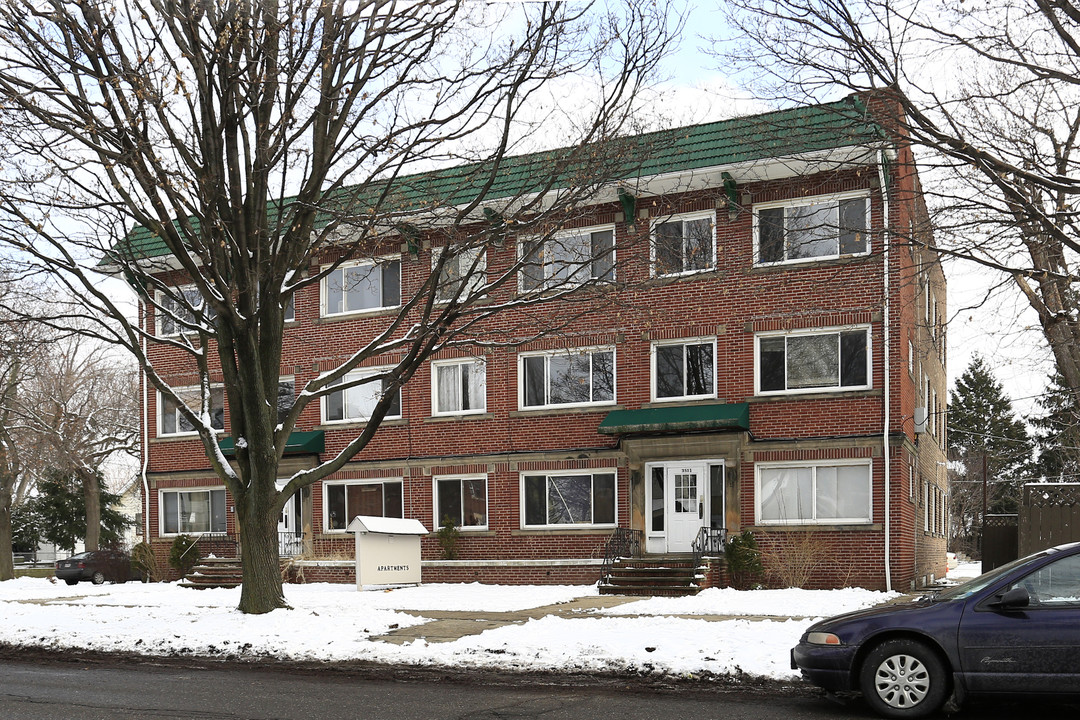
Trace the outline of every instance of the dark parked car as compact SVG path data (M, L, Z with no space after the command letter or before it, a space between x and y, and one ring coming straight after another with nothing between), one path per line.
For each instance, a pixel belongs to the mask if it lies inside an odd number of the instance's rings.
M845 614L816 623L807 630L791 654L792 668L801 670L806 679L831 692L860 691L873 710L889 718L917 718L936 711L952 696L958 705L970 696L1077 696L1080 692L1080 542L1053 548L1016 560L970 581L909 603L881 607Z
M68 559L57 561L55 565L55 574L58 579L63 580L69 585L75 585L81 580L88 580L95 584L103 584L106 580L123 583L133 578L130 554L115 550L96 550L77 554Z

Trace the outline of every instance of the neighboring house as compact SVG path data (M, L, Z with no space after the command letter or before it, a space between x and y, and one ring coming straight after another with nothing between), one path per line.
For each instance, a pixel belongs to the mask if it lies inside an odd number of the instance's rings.
M810 585L908 589L944 576L947 493L945 468L945 281L935 252L912 155L903 138L867 120L866 108L855 96L839 102L665 131L647 168L598 199L564 234L588 248L617 248L618 263L594 263L591 275L617 279L619 311L594 312L554 337L519 348L490 348L476 355L444 353L410 381L371 445L336 475L296 494L281 517L282 553L315 559L305 577L346 579L353 542L345 527L354 515L405 516L434 530L447 515L460 526L456 561L444 561L435 535L423 538L424 581L595 582L606 542L617 527L639 532L645 554L686 553L701 534L751 530L772 563L810 561ZM343 292L334 278L298 297L285 335L281 388L285 404L306 382L350 354L350 337L375 331L430 274L437 241L366 266L369 292ZM180 416L150 391L144 415L148 423L148 540L164 555L176 534L236 534L231 502ZM349 391L304 412L281 472L310 466L342 446L362 428L371 393ZM519 279L526 289L559 272L549 253L526 237L486 248L486 270L495 271L533 253L537 259ZM150 347L159 370L168 366L169 348ZM227 431L230 414L219 397L217 420ZM168 334L150 316L148 330ZM875 111L889 107L875 96Z

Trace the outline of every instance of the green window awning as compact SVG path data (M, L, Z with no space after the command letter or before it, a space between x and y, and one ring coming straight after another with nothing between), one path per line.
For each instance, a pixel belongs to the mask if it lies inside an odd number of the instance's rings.
M283 454L318 454L323 452L325 448L325 431L318 430L316 431L297 431L290 434ZM228 437L219 441L219 446L225 456L231 456L235 454L234 438Z
M749 403L719 403L715 404L644 408L636 410L618 410L610 412L599 425L598 432L602 434L617 435L635 433L718 429L749 430Z

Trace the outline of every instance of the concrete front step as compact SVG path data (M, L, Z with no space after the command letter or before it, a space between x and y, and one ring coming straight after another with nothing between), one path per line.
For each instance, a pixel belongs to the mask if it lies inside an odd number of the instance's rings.
M233 588L242 584L242 569L239 558L205 558L197 565L191 571L178 585L184 587L197 589L220 588Z
M632 586L601 583L598 588L601 595L617 595L647 597L687 596L696 595L701 591L697 585L689 586Z
M617 594L639 596L676 596L693 595L700 591L699 585L703 579L700 569L694 564L692 559L684 555L676 556L656 556L645 558L619 558L614 562L607 575L599 585L599 594Z

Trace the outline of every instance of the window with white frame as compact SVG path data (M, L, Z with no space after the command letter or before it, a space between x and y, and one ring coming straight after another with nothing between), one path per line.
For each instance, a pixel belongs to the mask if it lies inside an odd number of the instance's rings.
M830 196L823 196L756 205L754 209L756 227L757 251L756 261L761 264L803 261L868 253L869 195L864 192Z
M437 301L446 302L456 298L464 298L486 284L486 254L483 248L470 248L462 249L451 247L438 248L432 255L432 267L436 268L443 255L449 252L451 256L446 258L440 269L435 291Z
M522 290L528 291L564 284L581 284L590 280L610 281L614 279L614 226L596 228L576 229L557 233L549 237L527 238L521 242L522 266L520 284Z
M652 228L652 236L653 274L657 276L694 272L712 269L715 265L715 212L705 212L671 216L654 222Z
M686 399L715 397L715 340L706 339L657 344L653 345L652 358L653 396L655 400L676 399Z
M567 470L556 473L527 473L522 476L522 518L524 527L566 526L571 525L614 525L616 514L615 474L610 472L576 473Z
M399 479L381 479L346 482L332 482L324 483L324 526L327 531L345 531L350 521L358 515L380 517L403 518L403 482Z
M872 505L870 464L866 462L853 463L793 463L757 464L756 472L757 523L762 524L804 524L817 523L834 524L871 522Z
M438 415L481 413L486 410L486 364L484 360L475 358L466 358L433 362L432 367L433 414Z
M438 477L434 479L435 527L441 527L449 519L454 525L463 529L482 530L488 527L487 500L487 476L467 476L465 477Z
M184 533L223 533L227 532L226 519L226 496L224 488L219 489L189 490L159 490L160 531L162 535L174 535Z
M180 411L179 405L159 392L158 397L158 436L191 434L196 432L195 428ZM210 389L210 424L213 429L224 430L224 389L219 387ZM176 393L187 407L198 414L201 406L201 392L199 388L179 388Z
M215 316L213 309L207 306L198 289L192 285L172 289L173 296L160 291L157 296L156 325L156 335L163 337L178 335L186 330L186 324L197 324L212 321Z
M323 296L322 310L324 316L353 313L400 306L401 290L401 259L385 259L385 260L348 263L333 270L322 282Z
M832 389L861 389L870 387L870 327L852 329L818 330L781 334L761 334L756 336L757 354L757 390L758 394L808 392Z
M613 403L615 398L614 348L592 348L579 350L524 354L520 356L521 389L519 394L522 408Z
M375 406L389 389L390 383L387 378L370 380L345 389L331 392L323 398L323 422L365 421L370 418ZM334 385L344 384L361 381L365 378L372 378L386 371L385 367L349 373L343 380L337 381ZM400 388L393 391L394 397L384 417L386 419L401 417L401 401Z

